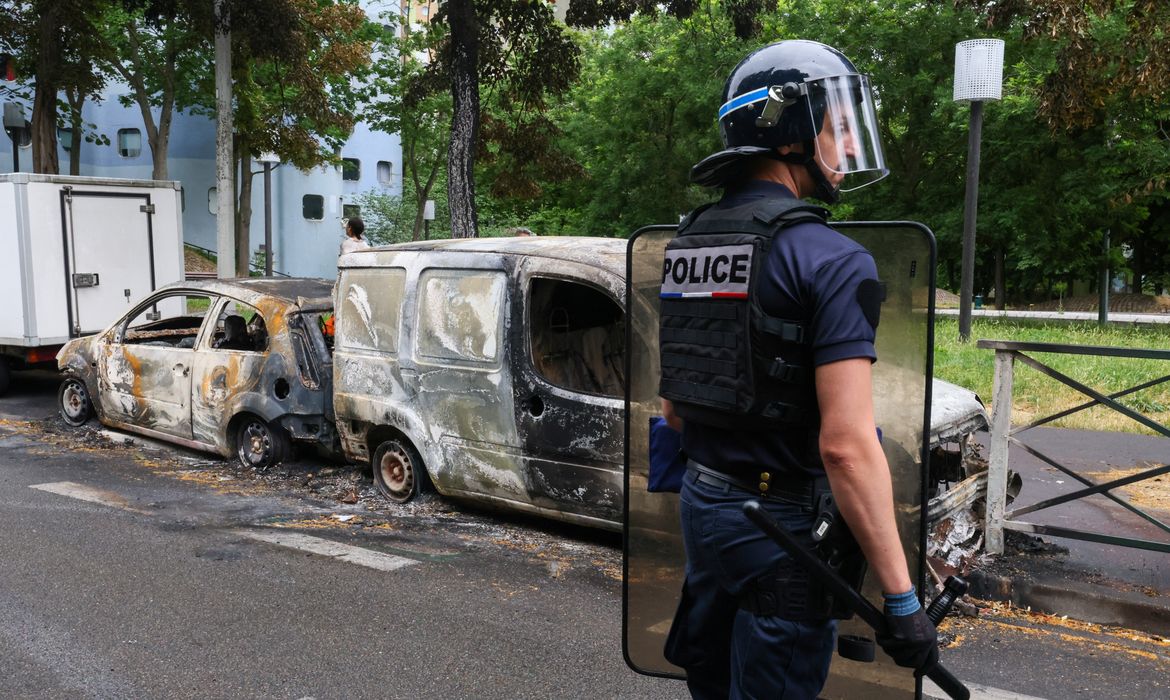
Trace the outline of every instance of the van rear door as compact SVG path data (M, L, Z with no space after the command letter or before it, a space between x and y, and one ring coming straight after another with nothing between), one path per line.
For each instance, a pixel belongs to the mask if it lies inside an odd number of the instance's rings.
M156 288L151 198L149 194L100 190L85 190L66 186L60 195L65 239L67 283L69 294L70 330L74 336L95 333L106 327L129 308L130 304Z

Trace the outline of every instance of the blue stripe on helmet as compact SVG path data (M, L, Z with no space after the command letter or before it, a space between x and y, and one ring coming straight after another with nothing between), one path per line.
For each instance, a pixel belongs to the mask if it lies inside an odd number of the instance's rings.
M725 103L719 110L718 116L721 119L728 113L749 104L767 99L769 88L763 87L741 95Z

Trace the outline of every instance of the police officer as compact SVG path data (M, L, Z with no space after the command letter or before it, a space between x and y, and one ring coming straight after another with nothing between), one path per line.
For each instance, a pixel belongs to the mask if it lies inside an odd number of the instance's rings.
M876 181L886 174L868 79L838 50L813 41L780 41L753 52L735 68L727 81L718 120L725 149L695 165L690 176L698 184L724 187L723 198L688 215L667 250L663 268L660 390L665 418L683 431L683 449L690 459L680 499L687 567L682 599L667 642L666 659L686 669L689 689L695 698L815 698L827 678L835 631L833 601L741 512L743 502L755 498L791 531L813 542L810 530L826 504L834 501L884 594L889 633L877 641L898 664L925 672L937 661L936 632L919 605L896 529L890 473L874 422L871 379L875 335L883 293L870 252L825 224L826 211L799 198L836 202L839 192Z

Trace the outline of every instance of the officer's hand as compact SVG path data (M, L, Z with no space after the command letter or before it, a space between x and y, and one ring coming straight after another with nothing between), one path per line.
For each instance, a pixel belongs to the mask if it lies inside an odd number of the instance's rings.
M906 615L893 615L887 612L885 616L886 624L886 633L876 635L876 641L891 658L900 666L914 669L919 674L928 673L938 662L937 632L934 626L927 617L923 609L919 608L916 612Z

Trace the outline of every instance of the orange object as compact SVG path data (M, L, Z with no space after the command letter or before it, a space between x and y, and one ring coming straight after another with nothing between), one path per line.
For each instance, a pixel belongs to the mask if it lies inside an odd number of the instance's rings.
M334 336L334 315L330 315L324 319L323 326L323 332L326 336L330 337Z

